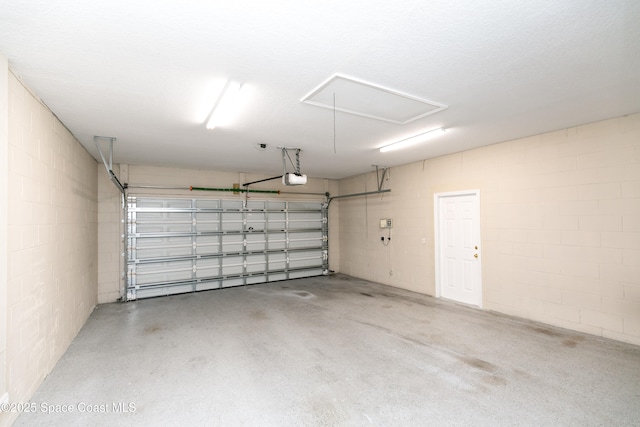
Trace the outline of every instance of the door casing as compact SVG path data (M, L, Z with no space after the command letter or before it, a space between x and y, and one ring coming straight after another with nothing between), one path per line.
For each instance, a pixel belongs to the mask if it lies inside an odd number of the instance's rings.
M473 225L478 248L476 253L478 254L476 274L477 274L476 280L479 287L477 300L473 305L482 308L482 265L480 227L480 190L465 190L461 191L434 193L434 233L435 255L435 291L438 298L442 296L443 274L441 264L443 247L442 249L441 222L442 220L440 210L442 202L447 198L465 196L473 196L475 200L473 209L474 223Z

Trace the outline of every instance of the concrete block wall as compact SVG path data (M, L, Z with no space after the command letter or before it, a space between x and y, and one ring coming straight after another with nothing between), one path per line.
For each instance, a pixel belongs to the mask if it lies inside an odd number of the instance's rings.
M245 195L241 194L235 195L231 192L188 191L189 186L199 187L232 188L234 183L241 184L271 177L268 175L152 166L146 165L132 165L120 164L117 173L121 182L129 184L128 195L174 197L244 199ZM119 222L120 200L118 191L108 179L103 167L98 171L99 179L99 201L100 235L99 240L100 268L98 298L100 303L114 302L119 298L124 282L121 274L123 270L121 254L124 246L120 237L122 233ZM263 190L279 190L288 193L279 195L272 194L250 193L248 198L259 200L325 200L325 196L319 196L295 193L328 193L337 194L338 182L333 180L310 178L305 186L284 186L279 179L251 185L250 189ZM330 269L339 269L340 262L338 241L339 231L339 212L331 208L329 227L329 239ZM168 187L157 189L137 187L148 186Z
M392 168L385 187L393 191L383 196L340 200L341 254L341 272L427 294L435 295L434 192L480 189L483 290L483 308L640 345L640 113L512 141ZM340 180L340 194L375 189L375 173ZM388 217L394 220L391 245L381 245L378 219Z
M8 159L9 155L8 128L8 82L9 76L7 59L0 54L0 402L8 397L6 354L7 331L7 278L8 256L7 252L8 246L8 178L7 173L9 165Z
M339 223L340 231L339 245L341 257L340 272L357 277L368 278L375 277L378 282L417 291L423 290L412 287L410 283L405 283L402 277L396 274L394 263L400 260L399 251L403 251L402 247L395 244L398 230L405 229L397 223L399 219L394 210L394 201L397 195L393 192L375 195L340 199L332 202L334 211L339 211L340 219ZM340 180L340 195L354 194L377 190L377 178L375 172ZM389 231L379 229L379 220L384 218L391 218L394 222L390 235L393 243L385 246L381 241L381 237L389 238ZM395 182L394 178L388 177L382 188L387 189Z
M16 403L27 402L66 350L97 304L97 163L47 107L29 92L13 74L8 75L8 132L9 168L0 172L7 175L8 189L7 347L6 366L9 400ZM15 413L1 413L0 425L8 425L19 415Z
M123 248L123 239L121 238L123 231L122 221L123 215L121 194L119 190L111 181L103 165L99 164L97 170L98 194L98 304L113 302L120 298L120 290L123 277L123 264L124 260L122 256ZM118 176L120 172L119 166L114 164L114 172Z

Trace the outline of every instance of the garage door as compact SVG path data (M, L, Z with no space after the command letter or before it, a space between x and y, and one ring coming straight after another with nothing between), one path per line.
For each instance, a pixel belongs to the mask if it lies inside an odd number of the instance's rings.
M158 296L321 275L328 273L327 205L321 202L237 200L217 199L179 199L132 197L128 198L127 215L127 301Z

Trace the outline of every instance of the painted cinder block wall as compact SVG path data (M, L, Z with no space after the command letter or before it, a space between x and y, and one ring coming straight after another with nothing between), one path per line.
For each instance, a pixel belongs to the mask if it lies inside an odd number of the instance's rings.
M226 192L191 191L183 189L192 186L199 187L232 188L234 183L240 184L268 178L271 176L245 173L151 166L121 164L116 167L116 173L121 181L132 186L128 191L129 196L144 196L202 198L244 199L245 195ZM120 290L124 285L122 251L123 253L121 214L121 201L118 190L108 179L104 166L98 169L99 193L99 265L99 282L98 299L99 303L108 303L116 301L120 296ZM251 185L250 189L263 190L278 190L290 193L323 193L337 194L338 182L334 180L310 178L305 186L284 186L279 179ZM331 208L329 226L330 268L339 268L339 212ZM306 194L284 194L278 195L251 193L249 197L256 200L308 200L323 201L326 197ZM139 186L156 187L168 187L159 189L145 188L136 188Z
M47 107L38 100L9 71L8 78L8 169L0 172L7 175L7 231L7 324L6 369L9 402L26 403L61 357L84 324L97 303L97 163ZM0 425L11 425L18 413L1 413Z
M8 81L9 75L7 59L0 54L0 399L4 400L8 398L7 377L7 367L6 363L7 357L6 347L7 337L7 302L8 256L7 252L8 246L8 170L9 164L8 160L9 154L8 129ZM0 425L3 421L0 417Z
M122 200L120 191L112 182L103 165L99 164L97 171L98 195L98 304L117 301L120 296L120 285L123 279L124 266L123 265L124 259L122 255L124 249L122 236L123 230L123 223ZM117 177L120 169L119 165L113 165L113 170Z
M475 189L480 189L483 308L640 345L640 113L590 124L529 137L392 168L384 185L391 193L339 201L341 272L363 278L431 295L436 295L434 232L434 193ZM368 191L376 188L375 172L340 180L340 194ZM382 246L379 218L393 218L390 246Z

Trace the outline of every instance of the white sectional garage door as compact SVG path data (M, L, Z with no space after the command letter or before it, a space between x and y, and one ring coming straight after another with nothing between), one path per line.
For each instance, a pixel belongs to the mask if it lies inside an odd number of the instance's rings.
M323 202L237 200L217 199L173 199L130 196L128 200L127 215L127 300L251 284L328 274L327 206Z

